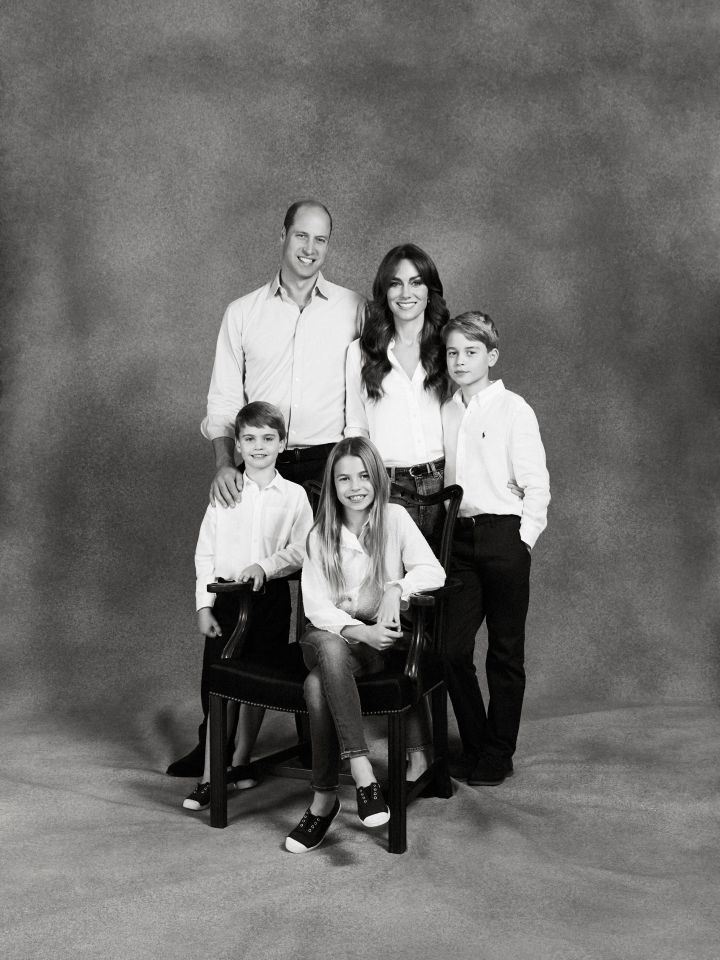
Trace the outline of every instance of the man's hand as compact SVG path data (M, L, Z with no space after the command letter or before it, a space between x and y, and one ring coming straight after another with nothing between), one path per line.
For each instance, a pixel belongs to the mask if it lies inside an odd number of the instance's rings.
M392 584L385 590L378 609L377 616L377 621L390 624L397 626L400 624L400 608L401 588L399 584Z
M253 591L256 592L260 590L265 582L266 576L265 572L259 564L255 563L250 565L243 570L239 578L239 582L244 583L251 581L253 582Z
M202 607L198 612L198 627L201 634L207 637L218 637L222 636L222 631L218 622L214 616L211 607Z
M218 469L212 482L210 490L210 502L213 506L217 505L228 507L233 507L242 500L243 473L234 466L224 465Z

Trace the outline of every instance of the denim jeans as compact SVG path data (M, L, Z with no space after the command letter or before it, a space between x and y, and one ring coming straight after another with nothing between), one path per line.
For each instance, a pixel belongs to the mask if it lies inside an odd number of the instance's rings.
M390 501L403 505L432 547L440 537L444 515L444 509L442 504L433 507L419 506L403 496L403 491L424 496L435 493L443 489L444 481L444 466L440 465L429 474L415 475L407 472L415 468L386 468L391 480L391 488Z
M305 680L304 691L309 714L312 749L312 788L317 791L334 790L338 788L340 760L368 754L356 677L366 676L384 670L384 657L365 643L349 644L340 636L310 626L301 639L304 661L310 672ZM407 751L421 749L430 743L430 737L427 707L423 704L423 709L414 709L409 712L407 726Z

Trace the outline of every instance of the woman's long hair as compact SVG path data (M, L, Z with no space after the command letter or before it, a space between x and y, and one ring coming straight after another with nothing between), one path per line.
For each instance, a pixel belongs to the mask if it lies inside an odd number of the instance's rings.
M344 517L343 510L337 496L334 479L335 466L342 457L353 456L360 459L368 473L375 495L366 526L362 534L362 542L371 560L371 564L364 584L370 587L377 596L378 604L382 595L383 585L387 579L385 569L385 525L386 507L389 495L389 480L379 452L371 442L363 437L350 437L339 441L330 452L324 473L316 518L307 540L308 556L310 552L310 536L314 531L317 538L322 570L330 586L334 603L339 601L345 590L340 559L340 536Z
M420 360L426 373L424 384L425 390L434 391L441 400L446 387L445 353L440 333L449 318L449 312L443 297L443 287L433 260L417 245L409 243L392 248L385 256L380 264L373 284L372 299L367 306L360 342L362 358L361 380L369 399L377 401L383 396L382 381L392 368L387 353L388 345L395 334L394 319L387 302L387 293L401 260L411 260L428 290L428 299L420 341Z

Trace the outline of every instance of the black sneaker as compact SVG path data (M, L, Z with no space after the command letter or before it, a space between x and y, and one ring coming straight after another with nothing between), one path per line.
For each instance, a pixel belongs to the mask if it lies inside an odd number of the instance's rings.
M248 789L256 786L258 782L252 773L250 765L229 766L226 775L226 781L229 787L232 785L239 790Z
M487 754L482 754L478 759L468 776L468 785L498 785L513 774L513 764L511 759Z
M293 853L302 853L311 851L321 844L331 824L341 810L340 800L336 798L335 805L328 816L317 816L312 814L310 808L306 810L298 824L286 838L285 845L286 849Z
M210 804L210 782L198 782L194 790L187 796L183 802L183 808L196 811L206 809Z
M356 789L358 816L366 827L375 827L380 826L388 822L390 818L390 812L383 797L380 787L376 781L365 787L360 787Z

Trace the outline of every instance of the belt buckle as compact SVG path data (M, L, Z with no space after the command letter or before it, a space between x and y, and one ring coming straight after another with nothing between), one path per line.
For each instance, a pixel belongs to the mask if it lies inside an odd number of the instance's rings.
M414 465L408 468L408 475L414 479L424 476L428 476L430 473L430 465L427 463L420 465ZM419 472L414 472L417 470Z

